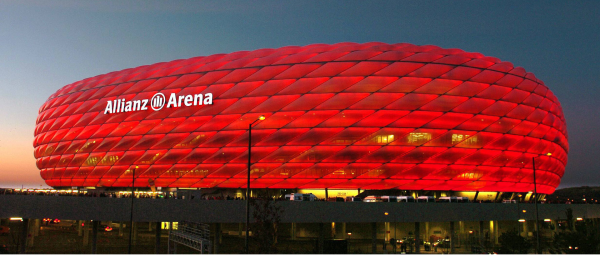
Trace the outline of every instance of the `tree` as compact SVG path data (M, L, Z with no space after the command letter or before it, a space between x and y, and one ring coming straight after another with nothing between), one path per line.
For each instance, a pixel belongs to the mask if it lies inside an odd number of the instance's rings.
M573 225L577 228L577 231L563 232L555 236L554 242L558 249L563 252L569 254L591 254L600 252L599 246L600 240L600 234L598 230L592 226L589 226L583 221L576 224L571 224L572 222L568 224Z
M518 253L522 254L527 253L528 249L533 245L519 234L517 230L514 229L501 234L498 240L501 246L500 253L514 253L512 254Z
M268 253L277 253L276 246L278 225L280 222L283 209L272 200L268 198L254 199L250 201L253 210L252 211L253 217L255 222L250 226L252 233L256 252L261 254Z
M574 230L573 223L573 210L570 208L569 207L566 211L566 215L568 227L570 231L572 231Z
M600 251L600 231L587 221L573 221L573 211L570 207L566 211L568 232L563 227L561 233L560 233L554 237L554 242L549 250L551 254L565 254L569 255L590 254L598 254Z

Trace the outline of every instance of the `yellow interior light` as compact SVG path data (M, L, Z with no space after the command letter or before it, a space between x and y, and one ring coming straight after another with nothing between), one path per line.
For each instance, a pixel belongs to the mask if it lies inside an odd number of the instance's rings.
M550 152L545 155L550 156L553 154L551 153Z
M551 222L551 219L544 219L544 222Z
M257 119L262 120L266 119L265 118L265 117L266 116L262 115Z

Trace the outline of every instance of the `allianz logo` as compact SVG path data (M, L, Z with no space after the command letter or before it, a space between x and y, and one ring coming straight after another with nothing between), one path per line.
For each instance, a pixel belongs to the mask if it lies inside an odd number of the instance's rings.
M213 105L213 97L212 93L188 95L182 95L178 96L174 93L170 93L168 103L165 96L163 93L157 93L150 99L133 100L127 101L124 99L117 99L107 102L105 109L104 114L108 114L124 112L131 112L148 110L148 104L150 101L150 108L155 111L158 111L164 108L166 103L166 108L175 108L184 106Z

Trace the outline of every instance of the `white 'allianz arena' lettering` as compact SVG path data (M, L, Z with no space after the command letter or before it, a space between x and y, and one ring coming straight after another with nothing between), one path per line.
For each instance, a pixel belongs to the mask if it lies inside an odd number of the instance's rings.
M143 111L148 110L148 102L150 101L150 106L154 111L158 111L165 107L166 99L164 94L160 93L156 93L149 101L149 99L134 100L126 101L126 99L117 99L107 102L105 109L104 114L109 114L125 112ZM182 95L178 96L174 93L171 93L166 107L168 108L185 106L212 105L213 103L213 97L212 93L189 95Z

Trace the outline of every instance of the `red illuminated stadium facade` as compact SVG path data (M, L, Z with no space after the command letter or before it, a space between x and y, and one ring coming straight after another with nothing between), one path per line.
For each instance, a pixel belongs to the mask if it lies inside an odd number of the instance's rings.
M52 187L130 187L135 169L135 187L149 187L152 183L159 187L245 188L247 179L248 125L262 115L266 117L252 128L251 188L289 189L294 188L314 189L413 190L526 192L533 190L532 158L536 157L537 191L551 194L559 184L567 162L568 143L565 119L559 102L551 91L531 73L495 58L454 49L406 44L364 43L341 43L332 45L319 44L237 52L185 59L122 70L82 80L59 89L40 108L35 131L35 157L43 179Z

